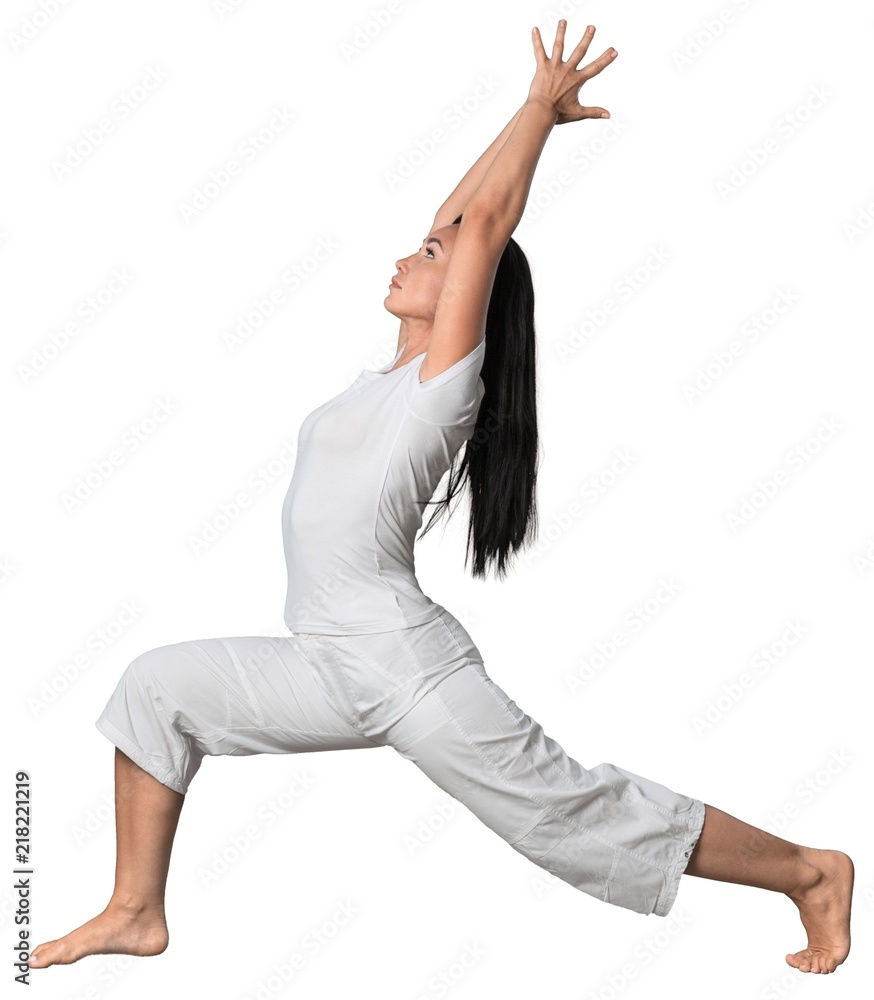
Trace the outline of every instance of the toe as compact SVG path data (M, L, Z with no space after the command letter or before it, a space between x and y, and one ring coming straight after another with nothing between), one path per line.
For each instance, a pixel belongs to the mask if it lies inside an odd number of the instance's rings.
M806 973L811 971L811 962L808 954L806 950L796 953L792 956L795 960L795 966L798 970Z

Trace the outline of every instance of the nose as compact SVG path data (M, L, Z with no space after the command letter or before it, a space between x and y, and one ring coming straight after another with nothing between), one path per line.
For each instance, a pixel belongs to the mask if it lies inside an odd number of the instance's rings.
M396 265L401 273L405 273L412 265L418 257L418 251L414 251L405 257L400 258L396 261Z

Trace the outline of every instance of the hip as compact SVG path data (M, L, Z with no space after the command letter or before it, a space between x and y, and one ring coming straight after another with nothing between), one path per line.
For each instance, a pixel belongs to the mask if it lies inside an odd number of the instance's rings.
M357 729L372 738L390 728L423 697L456 671L472 668L484 674L482 656L468 632L448 610L438 605L438 613L425 623L395 630L354 634L296 633L300 648Z

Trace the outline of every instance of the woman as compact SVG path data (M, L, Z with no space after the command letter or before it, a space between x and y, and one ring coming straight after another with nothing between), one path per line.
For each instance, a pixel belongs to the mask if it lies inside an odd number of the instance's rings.
M232 637L180 642L148 651L130 663L96 725L115 745L117 856L115 889L105 911L62 938L38 945L29 962L36 969L98 953L158 954L168 946L164 894L172 843L185 794L205 755L275 753L391 746L527 858L587 894L643 914L668 915L683 873L783 892L799 907L809 946L784 958L803 972L830 973L848 956L853 863L844 852L801 847L754 828L710 805L610 763L584 770L492 681L470 636L450 612L423 594L414 575L413 546L426 506L447 470L449 487L427 527L463 484L470 486L469 542L475 575L505 574L509 558L533 536L536 447L533 298L528 262L511 236L520 220L539 157L552 126L610 114L578 103L578 89L616 58L612 48L578 71L595 31L590 26L566 62L562 59L566 21L561 20L550 57L533 31L536 71L525 103L442 206L421 249L400 261L384 305L401 321L397 355L379 371L364 370L350 387L312 412L301 425L295 469L281 515L289 578L284 617L294 637Z

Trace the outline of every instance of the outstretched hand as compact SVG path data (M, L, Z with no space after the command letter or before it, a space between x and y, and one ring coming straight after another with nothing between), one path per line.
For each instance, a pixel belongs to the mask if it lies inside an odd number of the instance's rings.
M590 26L567 60L562 61L564 39L567 22L563 19L558 22L552 55L547 56L539 30L536 26L532 32L537 68L527 98L546 101L553 107L557 115L556 125L589 118L610 118L609 112L605 108L582 106L576 97L581 87L587 80L601 72L618 54L615 49L609 48L599 57L579 70L577 65L585 55L595 32L594 26Z

